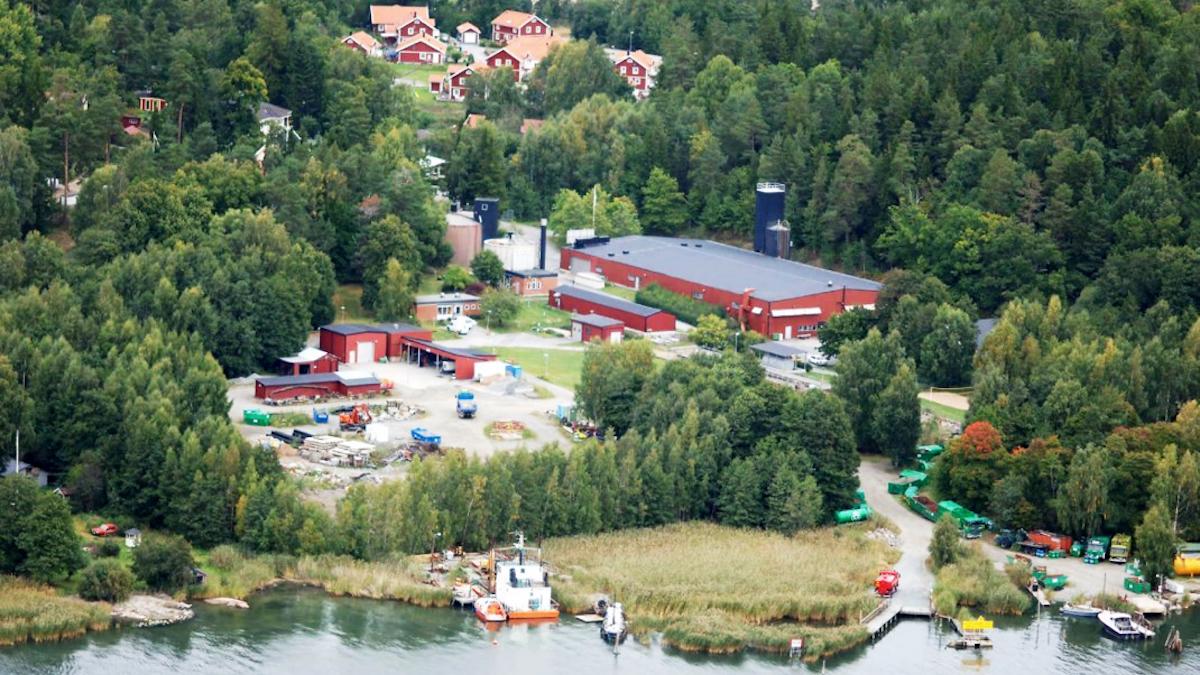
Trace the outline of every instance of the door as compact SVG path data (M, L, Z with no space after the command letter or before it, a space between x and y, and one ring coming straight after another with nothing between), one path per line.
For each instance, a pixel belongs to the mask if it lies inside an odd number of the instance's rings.
M784 333L784 340L788 340L792 338L792 326L788 325L789 326L785 326Z
M572 339L575 341L582 341L583 337L582 325L579 323L573 323L572 328Z
M365 342L359 343L357 351L357 363L372 363L375 359L375 344L369 341Z

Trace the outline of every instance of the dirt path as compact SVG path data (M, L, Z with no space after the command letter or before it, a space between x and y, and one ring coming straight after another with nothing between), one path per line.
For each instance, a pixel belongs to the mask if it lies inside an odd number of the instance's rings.
M861 485L871 508L894 523L900 530L901 558L895 567L901 573L901 589L893 600L903 606L923 606L928 605L933 582L933 575L925 564L928 554L932 530L930 523L906 508L887 492L887 483L897 475L885 458L864 457L858 471Z
M970 406L970 400L963 395L951 392L941 391L926 390L919 393L919 398L926 400L952 408L956 410L967 411Z

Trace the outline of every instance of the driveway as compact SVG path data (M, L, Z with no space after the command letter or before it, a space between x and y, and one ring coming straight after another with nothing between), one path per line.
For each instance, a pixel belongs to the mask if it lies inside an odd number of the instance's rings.
M860 482L869 506L875 511L894 523L900 530L900 543L901 557L895 567L901 574L901 588L892 601L902 606L913 606L924 607L929 605L933 583L933 575L926 565L932 532L931 524L904 506L887 492L887 483L899 475L892 468L887 458L863 457L858 471Z

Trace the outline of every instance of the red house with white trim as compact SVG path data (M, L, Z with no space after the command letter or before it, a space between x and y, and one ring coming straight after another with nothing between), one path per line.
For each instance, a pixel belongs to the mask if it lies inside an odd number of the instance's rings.
M511 10L506 10L492 20L492 40L503 44L522 36L547 36L553 34L553 28L545 21L533 14Z
M428 6L370 5L370 12L372 29L388 43L400 42L418 36L433 37L437 35L436 22L430 17Z
M641 50L629 51L608 50L609 57L613 62L614 71L629 83L635 97L640 100L646 98L653 87L661 59L659 56L648 54Z
M441 91L450 101L461 101L465 100L469 91L468 81L475 72L474 68L468 65L452 64L448 69Z
M342 39L342 44L372 57L378 57L382 55L382 45L373 37L367 33L362 31L357 31Z
M638 288L654 283L674 292L720 306L750 329L767 336L788 339L813 335L831 316L856 307L873 309L883 284L868 279L770 256L712 241L638 235L578 242L573 248L562 248L560 266L573 272L590 272L601 276L612 284Z
M401 41L396 47L395 61L402 63L442 64L445 60L446 46L434 38L425 36L417 36Z
M524 36L513 39L505 45L486 57L486 63L489 68L509 68L513 69L515 81L520 82L530 75L539 62L546 57L552 48L566 41L562 37L546 35L547 36Z
M572 319L572 338L585 343L596 341L612 343L622 342L624 325L622 321L595 314L573 314Z

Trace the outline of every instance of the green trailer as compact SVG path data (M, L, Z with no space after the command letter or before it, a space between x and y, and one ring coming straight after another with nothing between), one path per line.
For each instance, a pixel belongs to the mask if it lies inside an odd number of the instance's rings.
M260 410L254 409L246 409L243 414L243 423L256 426L270 426L270 414Z
M919 488L924 486L928 476L923 472L912 470L902 470L899 475L899 479L888 483L888 493L901 495L911 486Z

